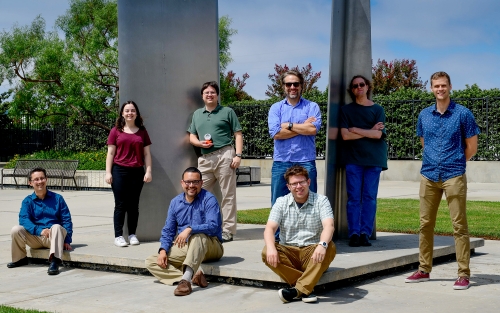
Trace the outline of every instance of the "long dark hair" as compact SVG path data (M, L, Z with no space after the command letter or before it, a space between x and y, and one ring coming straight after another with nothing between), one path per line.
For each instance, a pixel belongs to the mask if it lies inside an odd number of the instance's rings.
M369 80L365 77L362 75L357 75L353 77L350 82L349 87L347 90L353 102L356 102L356 98L352 90L353 85L353 81L358 78L362 78L367 86L368 86L367 94L367 98L370 99L371 99L371 95L372 87L370 80Z
M124 118L123 115L124 107L129 104L132 104L135 108L137 116L135 120L135 125L141 129L145 129L144 125L143 124L143 120L140 113L139 109L137 105L134 101L129 100L122 104L120 111L120 115L117 119L115 123L115 127L120 131L123 132L123 129L126 123Z

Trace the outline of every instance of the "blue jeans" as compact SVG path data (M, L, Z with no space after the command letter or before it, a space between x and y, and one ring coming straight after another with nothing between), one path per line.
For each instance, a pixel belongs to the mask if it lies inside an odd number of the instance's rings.
M289 192L286 181L284 175L287 169L294 165L299 165L304 167L308 172L311 183L309 189L316 193L317 191L317 173L315 160L311 161L303 162L286 162L274 161L272 168L271 191L271 206L273 206L279 197L287 195ZM278 227L277 233L276 231L275 236L276 241L279 241L279 235L280 231Z
M349 237L355 234L365 234L369 237L372 233L376 214L377 198L378 188L381 170L381 167L363 166L348 164L346 166L346 180L348 200L347 203L347 210L348 232Z

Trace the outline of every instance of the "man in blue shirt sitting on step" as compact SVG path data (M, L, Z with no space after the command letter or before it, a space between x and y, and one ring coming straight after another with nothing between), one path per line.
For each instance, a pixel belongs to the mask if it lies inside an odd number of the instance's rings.
M183 173L181 183L184 192L172 199L168 211L166 222L161 233L159 253L151 256L145 261L146 267L150 272L154 276L162 283L169 285L178 284L173 295L180 296L189 295L192 291L191 283L203 288L208 286L204 273L199 269L202 262L219 260L223 256L222 235L222 223L219 205L214 195L202 188L203 181L201 172L196 167L189 167Z
M12 262L7 264L8 269L29 264L27 255L26 244L33 249L44 248L50 248L49 259L50 265L48 271L48 275L55 275L59 274L59 266L62 262L62 256L63 250L72 250L70 243L72 242L72 222L69 210L62 196L47 190L47 179L46 170L42 168L34 168L29 175L29 185L34 188L34 193L23 200L21 209L19 215L19 225L13 227L11 232L12 242Z

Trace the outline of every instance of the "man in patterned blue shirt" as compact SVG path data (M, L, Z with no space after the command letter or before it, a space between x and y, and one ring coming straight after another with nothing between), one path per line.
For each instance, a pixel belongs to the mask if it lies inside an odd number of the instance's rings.
M178 284L173 295L180 296L189 295L192 291L191 283L203 288L208 285L203 273L199 268L202 262L219 260L223 256L222 237L222 223L219 205L214 195L202 188L202 173L195 167L190 167L185 170L182 176L181 184L184 191L173 199L170 204L165 225L161 233L159 253L151 256L145 261L146 267L161 283L171 285Z
M311 181L307 171L303 166L295 165L286 171L284 176L290 193L282 197L278 198L270 213L264 232L264 238L266 245L262 251L262 260L269 268L289 284L292 288L284 288L279 290L279 297L285 303L301 299L305 303L317 302L317 297L311 292L336 255L336 248L331 240L334 232L334 223L333 212L327 196L319 195L309 190ZM279 225L281 229L280 235L280 242L276 244L274 235Z
M447 200L454 231L455 247L458 266L458 278L455 282L453 288L457 290L464 290L469 288L470 267L470 244L466 212L466 194L467 190L466 169L466 162L476 154L479 130L471 111L463 106L451 101L450 94L452 87L449 75L444 72L436 72L431 77L431 89L436 99L436 104L424 109L419 115L417 127L417 134L420 138L423 149L420 190L420 214L419 269L404 281L410 283L429 280L432 267L434 236L434 229L438 207L444 191Z

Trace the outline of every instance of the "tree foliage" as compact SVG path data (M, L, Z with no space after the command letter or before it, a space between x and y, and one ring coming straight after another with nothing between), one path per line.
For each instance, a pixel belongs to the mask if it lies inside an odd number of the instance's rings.
M56 121L61 117L68 118L72 124L92 125L109 130L109 126L101 122L102 114L116 115L119 87L118 83L117 14L117 4L115 0L70 0L70 10L56 20L56 27L65 33L64 39L59 38L58 32L46 32L44 19L39 16L28 26L14 26L10 32L1 32L0 37L0 66L1 80L7 79L12 86L13 97L9 105L9 115L17 115L28 114L46 118L50 121Z
M231 37L239 31L231 28L232 19L227 15L225 15L219 18L218 26L219 40L219 60L220 72L222 73L226 70L227 66L232 60L230 52L230 46L232 42Z
M300 72L304 77L304 84L302 87L302 95L307 98L310 93L316 93L319 91L315 84L321 77L321 72L317 72L317 73L313 71L311 63L299 69L298 65L294 67L290 68L286 65L282 66L277 64L276 63L274 68L275 72L268 75L268 78L271 80L272 84L267 86L267 91L264 93L270 98L277 98L281 99L285 97L285 92L281 83L281 77L286 71L293 70Z
M373 95L387 95L403 87L422 90L425 90L427 81L423 82L418 75L418 70L415 60L402 59L400 60L396 59L389 62L379 59L376 65L372 67Z
M243 74L242 78L236 77L236 75L233 71L229 71L226 73L220 73L220 81L221 105L225 105L237 101L252 100L254 99L243 90L243 89L246 84L246 80L250 77L247 73Z

